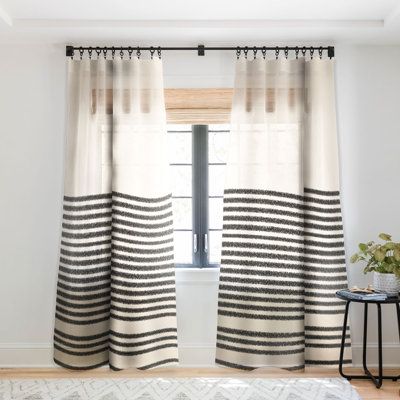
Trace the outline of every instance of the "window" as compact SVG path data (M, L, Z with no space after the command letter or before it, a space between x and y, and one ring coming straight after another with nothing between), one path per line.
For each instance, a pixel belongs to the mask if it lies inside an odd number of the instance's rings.
M178 267L214 267L219 265L221 248L223 195L228 131L227 125L169 125L168 130L172 184L172 191L174 212L175 262Z

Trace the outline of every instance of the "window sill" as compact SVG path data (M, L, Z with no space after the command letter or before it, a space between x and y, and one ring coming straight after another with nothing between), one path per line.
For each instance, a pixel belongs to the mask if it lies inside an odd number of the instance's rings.
M214 268L176 268L176 283L178 284L182 283L187 284L196 284L209 283L218 284L219 280L219 268L212 267Z

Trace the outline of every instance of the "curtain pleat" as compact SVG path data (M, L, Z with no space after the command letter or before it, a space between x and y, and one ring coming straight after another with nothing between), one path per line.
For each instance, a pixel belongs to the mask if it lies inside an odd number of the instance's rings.
M166 149L166 123L161 60L98 60L69 61L68 72L69 100L65 181L61 250L57 292L56 316L54 340L54 359L59 365L74 369L88 369L107 364L113 369L136 368L144 369L178 362L177 345L175 278L173 251L172 208Z
M340 203L333 64L332 60L238 60L236 70L229 150L224 198L222 248L219 294L216 363L226 366L247 369L265 366L299 369L307 365L330 366L338 363L344 304L335 297L336 290L347 287L342 220ZM345 362L351 362L349 330L346 345Z

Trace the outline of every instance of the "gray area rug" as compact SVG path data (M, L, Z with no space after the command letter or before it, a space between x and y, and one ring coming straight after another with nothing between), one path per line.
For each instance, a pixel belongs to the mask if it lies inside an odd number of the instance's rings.
M98 379L86 378L88 379L36 379L0 380L0 400L7 400L98 400L257 400L361 400L355 389L346 380L339 378L286 378L282 379L238 378L154 378L140 379L136 378L122 379Z

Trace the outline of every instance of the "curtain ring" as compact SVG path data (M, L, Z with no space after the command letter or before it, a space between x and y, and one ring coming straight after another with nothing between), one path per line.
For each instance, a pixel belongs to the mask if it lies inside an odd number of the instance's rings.
M103 50L103 56L105 60L107 56L107 50L105 47Z
M275 49L275 53L276 59L277 60L279 56L280 50L277 46Z
M93 50L94 49L90 48L88 50L89 59L91 60L92 58L92 54Z
M246 46L243 51L244 52L244 56L247 61L248 50L248 47Z
M124 52L122 48L121 48L119 53L121 60L123 60L124 54Z
M299 52L299 48L297 45L295 48L295 54L297 60L298 58Z
M150 54L152 60L155 52L155 51L154 47L150 47Z
M113 61L115 57L115 47L113 46L111 50L112 58Z
M310 53L311 61L313 59L314 51L315 50L312 46L310 49Z
M258 49L257 51L257 49L255 45L253 48L253 59L256 59Z
M305 56L306 54L306 47L304 46L301 51L302 51L302 55Z
M159 59L161 60L161 54L162 56L161 51L161 47L159 46L157 50L157 54Z
M130 47L128 47L128 51L129 59L133 58L132 57L133 49Z
M80 60L82 60L84 52L83 48L81 47L79 48Z
M99 59L101 53L101 49L98 47L96 47L97 59Z
M322 59L323 53L323 48L321 47L320 46L318 50L319 54L319 58Z
M286 45L284 52L286 60L287 58L288 60L288 56L289 50L287 46Z
M140 49L141 48L137 47L136 55L138 59L140 59L141 53Z
M241 54L241 50L239 46L236 48L236 53L237 61L239 59Z
M264 60L266 58L266 54L267 50L265 46L263 46L262 49L262 54Z

